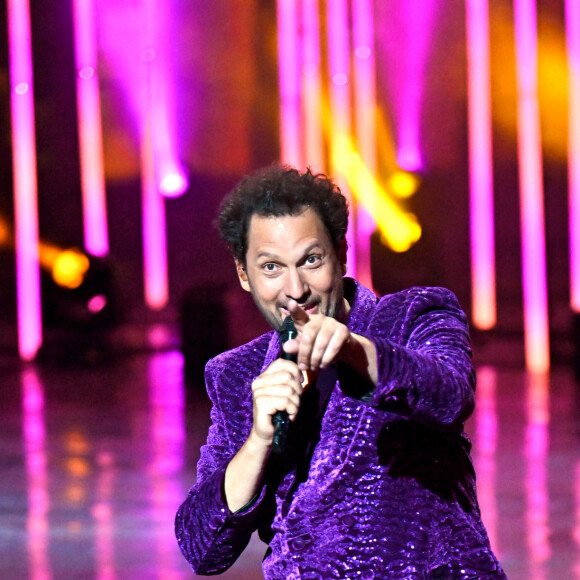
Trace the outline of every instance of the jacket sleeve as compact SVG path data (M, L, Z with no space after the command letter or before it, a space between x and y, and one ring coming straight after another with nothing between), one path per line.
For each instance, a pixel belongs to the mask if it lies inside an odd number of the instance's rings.
M219 398L215 383L219 382L217 367L222 366L213 359L206 367L206 382L208 393L213 404L211 412L211 423L206 444L201 448L200 457L197 468L197 481L176 514L175 531L179 546L188 562L196 573L207 575L220 573L232 565L247 545L256 527L264 492L246 509L233 513L228 509L223 490L223 484L226 467L239 448L231 439L227 426L223 408L224 404Z
M381 299L366 332L362 333L374 342L377 351L378 381L372 397L372 404L426 423L453 430L459 429L474 409L475 374L471 362L471 351L466 317L453 294L444 288L413 288L394 296Z

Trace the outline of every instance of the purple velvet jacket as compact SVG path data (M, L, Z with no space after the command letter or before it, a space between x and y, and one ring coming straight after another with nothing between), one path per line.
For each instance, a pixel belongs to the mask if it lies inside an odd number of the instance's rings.
M216 574L230 567L246 546L254 529L269 546L262 565L265 579L409 579L506 578L491 549L481 520L475 492L475 477L469 453L470 444L463 432L463 423L473 410L475 382L465 316L452 293L442 288L412 288L377 300L373 293L349 279L344 279L351 308L347 323L350 330L374 341L378 356L378 384L374 389L346 367L337 366L305 391L298 419L291 425L286 453L279 457L271 456L260 493L248 506L232 514L224 501L223 482L226 466L248 437L252 423L251 383L279 354L277 335L273 331L211 360L206 367L207 390L213 404L207 444L201 448L197 481L176 515L176 533L180 547L196 574Z

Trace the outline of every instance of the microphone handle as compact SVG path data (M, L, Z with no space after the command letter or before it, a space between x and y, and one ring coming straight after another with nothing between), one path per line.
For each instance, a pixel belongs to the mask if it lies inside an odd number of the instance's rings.
M285 411L278 411L272 416L272 421L274 428L274 432L272 444L272 452L276 454L282 454L286 446L286 442L289 426L289 414ZM295 354L290 354L283 351L282 352L281 358L295 362L298 360Z
M277 411L272 418L272 422L274 426L274 432L271 449L274 454L282 454L286 446L286 442L289 426L289 414L285 411Z

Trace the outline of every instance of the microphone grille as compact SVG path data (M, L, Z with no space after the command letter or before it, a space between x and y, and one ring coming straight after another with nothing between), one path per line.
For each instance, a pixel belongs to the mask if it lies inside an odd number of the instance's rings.
M291 316L287 316L284 320L281 328L279 334L280 342L283 343L297 336L297 331Z

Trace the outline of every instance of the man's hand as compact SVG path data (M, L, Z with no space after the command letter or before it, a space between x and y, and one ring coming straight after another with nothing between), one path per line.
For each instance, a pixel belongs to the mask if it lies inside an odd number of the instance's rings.
M309 370L314 371L324 368L337 360L341 360L376 385L377 377L377 363L375 346L369 339L351 332L346 325L333 318L320 314L309 315L292 299L287 306L298 332L297 338L288 341L283 345L284 351L297 355L297 363L300 370Z
M253 422L252 433L258 441L271 446L274 430L272 423L272 416L278 411L287 411L290 420L294 420L298 412L302 390L302 374L295 363L281 359L277 359L252 383L253 405Z
M302 374L295 363L282 359L277 359L252 383L253 405L253 425L247 440L228 465L225 475L224 488L226 499L229 509L234 512L246 505L259 489L264 468L270 453L274 430L271 417L278 411L286 411L292 421L297 416L302 392Z

